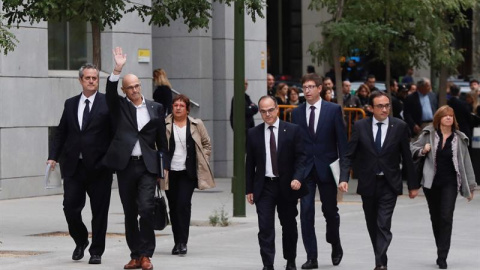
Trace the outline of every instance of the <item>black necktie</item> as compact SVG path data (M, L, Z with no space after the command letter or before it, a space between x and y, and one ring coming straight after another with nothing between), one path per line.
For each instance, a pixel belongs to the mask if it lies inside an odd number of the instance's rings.
M276 140L275 142L274 126L269 126L270 132L270 150L271 160L273 173L277 178L279 175L278 170L277 157Z
M310 111L309 124L309 132L312 137L316 136L315 135L315 127L314 129L315 121L315 111L316 107L314 106L310 106L311 112Z
M82 130L85 128L88 121L90 111L89 106L90 101L87 98L85 101L85 107L83 112L82 127L81 126Z
M380 153L382 147L381 142L382 133L381 126L384 123L378 122L377 124L378 128L375 139L375 145L377 149L377 152Z

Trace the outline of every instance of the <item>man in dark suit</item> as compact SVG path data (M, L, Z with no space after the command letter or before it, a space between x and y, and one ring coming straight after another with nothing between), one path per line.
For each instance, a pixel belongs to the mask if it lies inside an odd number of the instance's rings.
M311 269L318 268L318 255L315 228L315 194L318 187L322 204L322 209L326 222L326 241L332 245L331 257L333 265L338 265L341 261L343 254L339 234L340 218L337 205L337 186L329 165L338 159L343 165L347 147L346 130L340 105L324 101L320 98L321 86L321 80L317 75L307 74L302 77L302 83L307 103L301 105L292 111L292 122L299 125L302 130L302 142L307 154L304 173L305 183L310 193L301 199L301 221L302 237L307 256L307 262L302 265L302 269ZM348 168L342 172L348 174Z
M114 51L115 67L107 82L106 95L108 104L116 131L111 144L105 156L105 164L117 172L120 197L122 202L125 216L125 227L127 243L131 251L131 260L125 265L123 269L136 269L140 267L144 270L154 269L150 259L153 255L155 247L155 238L153 226L154 198L157 178L161 175L159 171L159 161L157 150L167 155L166 129L163 108L161 104L145 99L141 92L141 85L137 76L130 74L124 76L121 89L127 97L120 97L117 92L117 86L121 71L126 62L126 55L122 54L122 49L118 47ZM168 161L165 167L169 167Z
M407 123L410 129L412 137L415 137L419 135L422 129L433 121L433 116L438 108L438 103L437 96L431 91L431 87L430 80L426 78L423 78L417 82L417 91L407 97L404 103L404 119Z
M400 119L389 117L391 105L390 99L386 93L375 90L369 98L369 104L373 109L373 117L360 120L355 123L352 136L348 146L346 161L349 168L354 161L354 169L358 177L358 185L357 192L362 198L363 206L367 227L375 255L375 270L387 270L387 250L392 239L392 234L390 230L393 212L397 201L397 196L402 194L403 188L402 177L402 168L407 180L410 198L414 198L418 193L419 184L415 176L409 141L409 132L407 124ZM341 175L339 189L345 193L348 189L348 179Z
M466 102L460 99L459 94L460 96L460 88L454 84L450 87L450 91L451 97L447 103L453 110L455 114L455 117L458 123L459 129L462 132L469 138L470 143L472 138L473 133L473 129L474 125L472 113L470 111Z
M279 109L275 98L270 96L263 96L258 102L262 118L264 122L248 131L246 166L246 200L251 204L255 203L258 215L259 231L258 237L263 265L263 270L273 270L275 251L275 231L274 222L276 206L282 229L283 256L287 261L286 270L295 270L296 248L298 236L296 218L298 214L297 205L298 198L304 195L308 192L302 184L303 178L303 172L304 152L301 140L301 131L298 126L279 120L278 115Z
M104 94L98 92L99 70L92 64L85 64L79 70L79 81L83 89L81 94L66 100L63 113L54 138L47 162L53 171L63 150L64 155L62 159L62 172L64 179L64 198L63 205L70 236L74 239L76 246L72 256L72 260L79 260L83 258L85 250L89 243L88 238L88 231L82 220L81 213L86 201L86 193L90 198L90 202L92 214L92 244L89 250L91 256L89 264L100 264L102 255L105 249L105 241L111 192L112 174L101 162L106 152L112 136L109 113Z
M248 88L248 82L245 78L245 132L246 136L247 134L248 129L254 127L255 125L254 119L254 115L258 113L258 106L254 103L251 101L250 97L246 92ZM234 128L233 123L234 119L233 118L234 103L234 99L233 97L231 103L230 122L232 129Z

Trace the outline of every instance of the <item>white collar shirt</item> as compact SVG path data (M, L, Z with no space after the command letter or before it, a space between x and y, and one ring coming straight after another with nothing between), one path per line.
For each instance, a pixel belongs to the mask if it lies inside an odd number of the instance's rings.
M141 104L137 106L138 105L133 104L133 102L126 97L126 100L132 104L136 109L136 116L138 131L140 131L150 120L150 116L147 109L144 96L142 94L142 102ZM139 140L137 140L131 154L133 156L140 156L142 155L141 148L139 142Z
M273 172L271 159L270 148L270 138L271 132L269 128L270 126L266 123L265 122L264 133L265 146L266 160L265 177L275 177L274 173ZM273 130L275 137L275 143L278 152L278 134L280 133L278 132L279 126L279 118L277 118L276 122L271 126L274 126ZM278 153L277 151L277 161L278 159Z
M81 94L79 102L77 114L78 118L79 125L80 129L82 128L83 116L83 114L86 104L85 102L88 98L89 102L89 111L91 111L93 105L97 92L94 93L94 94L87 98L83 93Z

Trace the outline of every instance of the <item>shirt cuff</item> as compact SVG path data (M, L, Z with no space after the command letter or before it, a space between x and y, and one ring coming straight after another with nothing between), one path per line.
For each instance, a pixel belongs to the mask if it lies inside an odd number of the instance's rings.
M116 75L112 72L110 76L109 77L109 81L111 82L115 82L119 81L120 77L120 74Z

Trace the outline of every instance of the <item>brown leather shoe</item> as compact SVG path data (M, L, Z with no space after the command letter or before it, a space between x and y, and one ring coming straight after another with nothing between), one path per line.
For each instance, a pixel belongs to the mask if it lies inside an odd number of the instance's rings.
M141 265L141 264L139 259L131 259L124 267L124 269L138 269L142 268Z
M141 256L140 262L142 270L153 270L153 264L151 262L149 257L144 257L146 256L142 257Z

